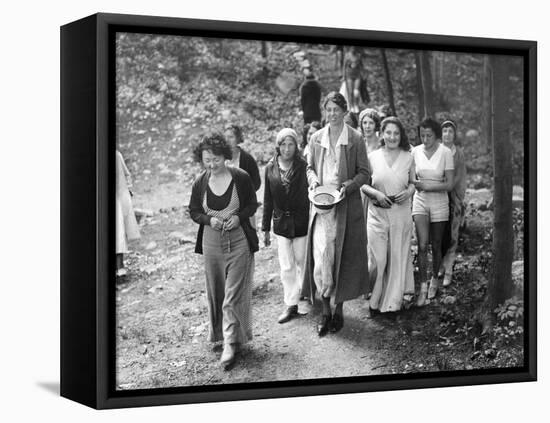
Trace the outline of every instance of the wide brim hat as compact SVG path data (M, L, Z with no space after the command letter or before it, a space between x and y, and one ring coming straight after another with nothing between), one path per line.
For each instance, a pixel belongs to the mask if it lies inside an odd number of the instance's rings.
M308 193L308 197L310 201L318 211L327 213L330 210L343 199L340 191L336 189L328 187L323 186L319 186L312 190Z

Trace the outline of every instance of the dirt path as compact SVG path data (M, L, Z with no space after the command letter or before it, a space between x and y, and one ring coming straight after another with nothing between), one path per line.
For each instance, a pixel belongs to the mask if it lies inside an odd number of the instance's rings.
M213 351L212 344L206 341L208 320L202 256L193 253L197 227L185 213L189 193L178 184L167 183L154 190L138 190L134 202L139 205L153 204L157 213L141 222L142 239L132 245L133 251L126 259L129 274L117 284L117 385L119 389L131 389L324 378L469 368L471 364L465 359L470 353L470 347L458 348L451 338L441 336L441 325L453 325L441 318L442 312L438 301L427 307L366 319L366 301L361 298L345 303L345 327L338 333L319 338L315 329L321 310L302 301L300 309L308 314L283 325L277 324L277 318L284 308L282 288L278 272L276 244L260 250L256 257L252 305L254 338L244 349L235 367L229 372L223 371L218 364L220 352ZM472 277L475 268L459 260L456 271L456 282L439 295L441 301L451 295L460 307L460 284ZM483 280L482 272L473 275L479 281Z

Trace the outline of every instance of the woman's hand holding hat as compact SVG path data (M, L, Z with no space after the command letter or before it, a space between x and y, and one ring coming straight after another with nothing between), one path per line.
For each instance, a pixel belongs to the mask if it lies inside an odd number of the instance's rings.
M345 198L346 194L346 189L345 185L342 185L342 186L339 191L340 193L340 197L341 199Z

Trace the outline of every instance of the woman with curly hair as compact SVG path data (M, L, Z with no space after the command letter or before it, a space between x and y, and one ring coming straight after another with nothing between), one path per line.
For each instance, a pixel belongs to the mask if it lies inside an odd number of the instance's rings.
M380 147L380 141L378 133L380 129L380 123L381 119L378 112L374 109L368 108L361 111L359 115L359 125L365 144L367 150L367 154L369 154Z
M376 279L369 303L371 316L377 312L393 312L401 309L402 305L412 300L414 293L414 279L410 248L413 226L411 211L411 199L415 189L414 185L415 173L410 147L404 127L397 117L388 117L381 122L381 147L368 155L369 161L372 171L372 182L362 186L361 191L370 198L367 221L367 229L368 243L371 254L369 268L376 267Z
M250 218L256 211L258 205L253 184L249 175L241 169L226 166L226 161L232 159L232 151L222 134L214 133L204 136L194 151L195 159L201 162L205 169L197 178L193 184L189 208L191 217L199 226L196 243L195 252L204 255L204 261L210 325L209 340L213 342L223 341L224 345L220 362L225 370L231 368L242 345L252 338L250 316L254 254L258 249L258 237L250 222Z

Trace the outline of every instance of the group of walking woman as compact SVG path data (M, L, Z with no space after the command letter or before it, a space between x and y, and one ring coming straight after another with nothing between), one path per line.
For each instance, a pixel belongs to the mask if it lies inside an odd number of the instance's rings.
M369 314L398 311L414 301L415 288L411 248L414 225L418 244L418 292L415 303L420 307L436 296L440 280L446 285L450 284L463 206L465 170L463 152L455 144L456 124L450 120L439 123L431 119L424 119L417 128L422 144L411 149L404 126L396 116L382 119L374 109L363 110L358 117L359 131L344 123L348 107L345 97L337 92L330 92L323 102L326 125L311 123L304 128L303 139L291 128L283 128L276 136L276 152L265 168L262 228L264 246L271 245L271 229L276 239L285 307L277 322L284 323L300 315L298 303L304 297L313 302L317 296L323 305L316 332L320 336L339 331L344 325L343 302L363 296L369 300ZM259 205L256 196L260 181L257 163L240 145L242 137L239 127L231 126L223 133L205 135L194 151L196 160L203 164L204 170L194 182L189 206L191 217L199 226L195 251L204 255L205 274L210 323L209 340L217 343L215 348L223 347L220 362L224 369L231 369L242 345L251 339L251 300L255 253L259 248L259 239L254 224L254 216ZM334 192L334 203L322 208L314 200L316 192ZM428 244L432 246L432 272L428 279ZM450 228L445 257L442 244Z

